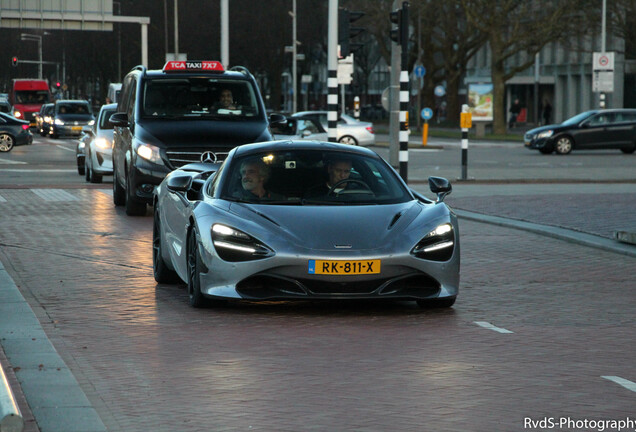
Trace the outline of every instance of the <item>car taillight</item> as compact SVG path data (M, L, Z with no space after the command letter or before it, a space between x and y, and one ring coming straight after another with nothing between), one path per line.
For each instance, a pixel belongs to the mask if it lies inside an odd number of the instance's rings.
M29 125L24 124L23 126L22 124L22 128L23 130L27 130L29 129Z
M370 132L372 134L374 134L374 130L372 126L368 126L370 127L366 127L366 130Z

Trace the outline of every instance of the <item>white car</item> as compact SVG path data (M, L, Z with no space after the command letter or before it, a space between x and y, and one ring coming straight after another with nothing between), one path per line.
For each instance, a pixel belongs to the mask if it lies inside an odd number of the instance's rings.
M328 139L327 132L318 121L310 118L296 118L288 117L285 122L280 124L271 126L271 129L274 139L279 140L306 140L327 141Z
M103 175L112 175L113 171L112 160L113 129L113 125L109 120L111 115L115 113L117 109L117 104L109 104L101 106L97 121L91 126L84 129L86 136L81 140L85 143L84 154L84 172L86 180L92 183L101 183Z
M367 146L371 146L375 144L375 137L373 123L359 121L352 117L346 114L340 114L337 125L337 138L338 142L351 145ZM327 111L302 111L292 115L293 118L313 119L318 121L327 132L328 128Z

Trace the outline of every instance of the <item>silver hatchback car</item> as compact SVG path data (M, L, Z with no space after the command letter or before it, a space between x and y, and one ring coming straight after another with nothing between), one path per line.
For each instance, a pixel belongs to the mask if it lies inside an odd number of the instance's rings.
M352 145L367 146L371 146L375 144L375 137L373 123L359 121L352 117L346 114L340 114L337 126L337 138L340 143ZM292 115L292 117L299 118L307 118L314 119L320 122L324 129L328 131L327 111L302 111Z

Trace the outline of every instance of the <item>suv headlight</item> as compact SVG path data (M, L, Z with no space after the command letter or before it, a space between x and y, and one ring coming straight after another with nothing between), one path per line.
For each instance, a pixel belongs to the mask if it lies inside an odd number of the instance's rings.
M233 262L255 260L273 256L274 252L268 247L249 235L241 231L222 224L214 224L211 229L213 243L216 251L222 260Z
M537 138L539 139L544 138L548 138L552 136L554 132L553 130L546 130L548 131L544 131L537 134Z
M95 120L90 120L87 124L90 126L94 125L95 124Z
M144 159L157 164L164 165L160 154L160 150L158 147L148 144L141 144L136 147L136 151L139 156Z
M423 237L417 245L412 249L411 253L419 258L436 261L446 261L450 259L454 250L454 234L452 225L449 223L445 223L440 225Z
M63 126L64 124L64 123L61 119L57 119L57 117L54 121L54 124L59 126Z

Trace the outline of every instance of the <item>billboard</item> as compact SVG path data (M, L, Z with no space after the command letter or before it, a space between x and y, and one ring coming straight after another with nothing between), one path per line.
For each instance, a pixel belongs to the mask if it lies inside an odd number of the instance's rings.
M0 27L8 28L82 30L112 31L112 26L113 6L112 0L0 0Z
M476 122L481 121L493 121L493 83L486 83L484 84L469 84L468 89L468 100L469 112L472 113L472 120Z

